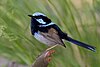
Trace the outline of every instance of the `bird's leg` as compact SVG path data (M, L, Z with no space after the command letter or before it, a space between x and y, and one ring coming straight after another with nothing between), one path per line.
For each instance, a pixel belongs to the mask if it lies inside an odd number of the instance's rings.
M52 49L57 46L59 45L54 45L54 46L47 48L46 51L48 51Z

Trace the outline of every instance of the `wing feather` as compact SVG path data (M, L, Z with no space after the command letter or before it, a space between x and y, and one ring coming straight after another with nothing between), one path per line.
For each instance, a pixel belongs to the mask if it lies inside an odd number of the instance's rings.
M59 36L57 31L53 28L50 28L48 32L49 33L41 33L45 38L51 41L56 43L55 46L56 44L63 45L65 46L62 40Z

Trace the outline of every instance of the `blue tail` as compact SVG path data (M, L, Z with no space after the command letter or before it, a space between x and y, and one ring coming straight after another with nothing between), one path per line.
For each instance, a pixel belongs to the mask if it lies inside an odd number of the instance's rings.
M88 45L79 41L73 39L69 37L67 39L68 41L73 43L77 45L85 48L90 50L94 52L96 51L95 48L95 47Z

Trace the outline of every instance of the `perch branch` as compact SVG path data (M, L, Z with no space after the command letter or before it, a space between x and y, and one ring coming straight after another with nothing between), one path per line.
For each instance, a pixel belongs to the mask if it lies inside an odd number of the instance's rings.
M45 51L37 57L36 61L32 64L32 67L47 67L50 61L51 61L51 57L52 53L56 52L53 50L47 50L49 51Z

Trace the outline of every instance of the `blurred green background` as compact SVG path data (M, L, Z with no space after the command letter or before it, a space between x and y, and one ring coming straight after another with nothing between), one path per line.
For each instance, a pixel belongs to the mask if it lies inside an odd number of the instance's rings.
M63 30L63 31L68 33L69 35L69 36L73 37L73 38L81 41L96 47L96 52L93 52L83 48L77 46L67 42L66 40L65 42L67 47L66 49L60 46L55 48L56 52L57 53L53 54L53 58L48 67L100 67L100 40L100 16L100 0L0 0L0 56L9 59L9 61L14 60L21 64L27 65L30 66L35 60L38 55L39 54L47 48L47 46L39 42L31 35L30 28L30 18L26 15L31 14L32 14L35 12L41 12L45 14Z

